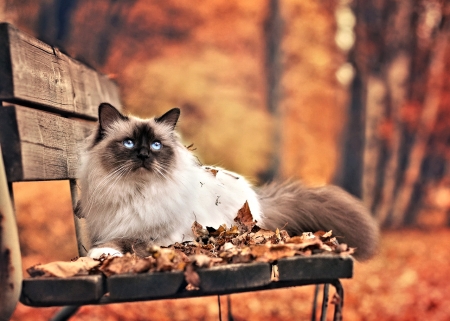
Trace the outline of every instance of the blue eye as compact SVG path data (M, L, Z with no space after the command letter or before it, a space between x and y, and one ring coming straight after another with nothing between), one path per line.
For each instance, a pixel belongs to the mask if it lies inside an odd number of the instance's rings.
M151 148L154 150L159 150L163 147L162 146L161 142L157 141L153 141L155 142L151 143Z
M129 139L125 139L122 143L126 148L130 149L134 147L135 145L133 140Z

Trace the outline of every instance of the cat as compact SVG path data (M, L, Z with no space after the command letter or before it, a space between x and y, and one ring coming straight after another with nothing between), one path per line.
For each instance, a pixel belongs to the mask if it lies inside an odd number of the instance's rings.
M336 186L309 188L298 182L271 183L255 189L243 176L219 167L202 166L195 155L181 143L180 138L175 129L180 115L180 109L174 108L159 117L147 119L124 115L107 102L99 105L98 127L88 139L87 147L82 154L79 175L81 194L78 210L79 216L85 218L90 234L92 246L87 255L95 259L104 254L120 256L132 249L141 248L150 243L163 246L193 239L191 227L195 220L204 226L218 227L223 224L231 226L238 210L247 202L254 219L260 227L269 229L284 228L292 235L321 230L332 230L334 235L341 236L340 242L356 248L355 257L360 260L369 259L376 253L379 233L377 224L360 201Z

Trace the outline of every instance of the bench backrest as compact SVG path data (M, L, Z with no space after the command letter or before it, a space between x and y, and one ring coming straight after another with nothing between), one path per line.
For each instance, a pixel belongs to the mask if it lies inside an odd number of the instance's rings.
M1 253L0 268L0 318L13 312L20 293L22 273L16 223L12 203L12 183L23 181L56 180L70 180L74 208L77 201L76 173L80 162L80 151L84 140L94 127L97 116L97 110L100 103L107 102L119 108L121 104L117 85L106 76L67 56L57 49L21 32L8 23L0 23L0 247ZM79 254L83 256L86 252L85 246L88 239L81 220L74 216L78 244Z
M2 23L0 27L0 100L3 108L0 108L0 138L7 176L9 182L40 180L74 179L79 162L80 145L89 133L97 116L97 107L102 102L108 102L120 108L119 92L115 83L101 74L62 53L57 49L21 32L8 24Z
M56 48L50 46L18 30L9 24L0 23L0 144L4 165L10 195L12 199L12 183L23 181L58 180L70 180L74 206L77 201L76 175L80 160L80 153L85 139L95 126L98 105L102 102L108 102L120 108L121 104L117 85L107 77L62 53ZM81 228L81 221L75 217L75 223L78 242L79 254L84 256L87 246L86 234ZM83 239L85 246L81 245Z

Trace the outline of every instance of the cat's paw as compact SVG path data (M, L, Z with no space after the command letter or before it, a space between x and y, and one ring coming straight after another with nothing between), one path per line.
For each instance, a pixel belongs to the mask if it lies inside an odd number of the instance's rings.
M124 255L119 251L116 249L108 247L100 247L96 248L91 248L87 254L88 257L95 259L99 259L103 254L109 256L115 256L120 257Z

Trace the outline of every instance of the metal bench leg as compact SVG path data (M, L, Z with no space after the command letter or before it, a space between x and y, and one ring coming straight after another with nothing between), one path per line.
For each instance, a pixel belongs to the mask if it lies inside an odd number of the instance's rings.
M313 304L311 318L312 321L316 321L316 310L318 298L318 296L320 289L320 284L316 284L315 287L314 293Z
M338 280L334 280L331 284L335 287L336 291L334 302L335 306L334 315L333 321L341 321L342 319L342 312L344 301L344 290L340 281L337 279Z
M234 320L231 309L231 302L230 295L227 295L227 321L232 321ZM219 317L219 321L222 321L222 314L221 301L221 297L222 296L218 295L218 299Z
M329 295L329 286L330 284L334 286L336 291L333 300L335 307L333 319L335 321L342 321L342 314L344 295L344 290L340 281L338 280L334 280L329 284L324 284L323 295L322 307L321 312L321 316L320 320L325 321L326 319L328 305ZM319 290L320 292L320 284L316 284L315 287L312 314L311 320L316 321L316 312Z
M320 321L325 321L326 319L328 305L329 293L329 284L324 284L323 295L323 299L322 304ZM316 312L317 308L318 296L320 289L321 284L316 284L315 287L313 304L311 320L316 321Z
M65 321L69 319L71 317L79 310L80 306L76 305L72 305L70 306L66 306L60 309L50 320L51 321Z
M329 292L329 284L324 284L323 295L322 308L321 312L321 316L320 321L326 321L327 310L328 306Z

